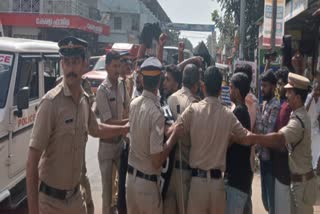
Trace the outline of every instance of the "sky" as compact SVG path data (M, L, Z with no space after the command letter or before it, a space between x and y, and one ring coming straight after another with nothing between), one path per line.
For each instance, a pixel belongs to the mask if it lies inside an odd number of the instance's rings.
M161 5L173 23L177 23L200 24L213 24L211 20L211 13L216 9L220 9L219 5L216 1L212 0L157 0ZM188 38L192 42L193 46L196 46L202 39L205 43L207 38L210 33L206 32L200 32L182 31L180 35L181 38Z

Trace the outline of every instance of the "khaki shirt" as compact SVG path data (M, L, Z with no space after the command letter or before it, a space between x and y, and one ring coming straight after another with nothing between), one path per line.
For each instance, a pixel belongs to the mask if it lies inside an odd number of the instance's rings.
M124 86L120 79L118 82L118 84L115 88L107 77L105 81L100 85L97 91L96 98L96 102L97 108L101 122L105 122L111 119L118 120L122 120L123 118L124 113L124 109L128 108L129 104L129 98ZM120 140L116 138L112 138L110 139L105 139L101 140L104 142L115 143L113 142Z
M217 97L208 97L198 103L193 103L186 109L177 121L182 122L186 133L190 133L191 139L190 162L190 166L193 168L198 168L203 170L218 169L225 172L226 159L226 155L230 137L232 134L240 140L248 135L248 131L244 128L234 115L231 110L221 104Z
M168 98L168 104L175 120L177 120L178 116L184 112L185 110L189 105L198 101L196 97L191 93L190 89L186 88L187 87L182 87L182 88L173 94ZM179 146L176 150L175 158L176 160L180 160L180 153L179 149L181 144L181 160L188 164L189 162L189 156L191 144L190 140L190 136L189 134L185 136L184 136L177 145ZM177 112L178 104L180 107L180 113Z
M286 144L288 144L288 148L294 148L289 157L289 168L291 173L296 174L304 174L312 170L312 164L311 141L311 125L310 118L307 112L304 107L302 107L292 112L288 124L279 131L284 134L286 140ZM302 125L297 116L301 119L305 127L303 130ZM298 142L300 144L295 147Z
M155 169L152 164L151 154L155 154L163 152L164 128L165 120L164 115L160 107L160 103L158 97L151 93L147 91L143 91L142 95L136 98L131 102L130 107L129 121L130 125L130 130L131 140L129 156L129 164L138 170L150 175L155 174L160 175L161 169Z
M83 92L80 99L79 103L75 103L70 92L64 81L47 93L43 98L39 106L33 129L29 146L41 152L42 152L39 167L39 179L49 185L58 189L63 189L68 190L74 188L80 181L80 177L88 132L92 133L98 129L98 124L95 116L90 107L88 95Z

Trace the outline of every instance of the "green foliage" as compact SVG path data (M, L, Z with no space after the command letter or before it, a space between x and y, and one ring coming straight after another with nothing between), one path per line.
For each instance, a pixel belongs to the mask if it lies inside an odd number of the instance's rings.
M185 49L192 50L193 50L193 46L189 39L185 38L179 40L183 42L184 42L185 46Z
M234 30L232 33L231 30L240 25L240 2L243 0L216 0L220 5L224 15L219 14L219 12L215 10L212 14L212 21L215 22L216 26L221 33L218 44L218 47L225 45L223 44L230 45L231 40L225 37L234 37ZM264 1L260 0L246 0L245 14L246 32L246 37L248 36L249 40L246 41L245 47L249 47L253 49L257 46L258 30L258 26L254 23L263 15L264 9Z
M166 31L165 29L165 33L168 35L168 39L166 43L166 46L175 46L177 47L179 43L179 41L180 31L172 30L167 29Z
M218 40L218 48L222 48L221 49L226 45L227 49L230 49L232 47L236 29L237 29L237 26L234 21L233 17L225 14L222 17L217 10L213 11L211 18L214 23L214 24L219 31L220 32L220 36Z

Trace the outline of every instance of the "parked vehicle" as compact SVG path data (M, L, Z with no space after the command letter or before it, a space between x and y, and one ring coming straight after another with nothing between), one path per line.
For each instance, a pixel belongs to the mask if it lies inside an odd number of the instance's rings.
M49 90L55 86L56 79L60 74L58 47L57 43L45 41L0 37L0 173L0 202L1 206L6 206L15 207L26 198L26 184L25 184L27 152L31 133L37 109L40 103L41 97Z
M102 56L100 56L98 61L96 63L92 70L92 71L89 72L83 75L84 77L88 79L91 85L91 88L94 94L97 90L100 84L106 79L107 75L107 73L105 69L105 55Z

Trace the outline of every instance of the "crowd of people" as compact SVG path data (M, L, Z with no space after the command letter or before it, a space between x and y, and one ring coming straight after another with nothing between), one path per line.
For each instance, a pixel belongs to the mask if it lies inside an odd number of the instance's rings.
M200 55L183 60L183 45L179 45L179 54L176 65L163 65L163 49L168 35L144 28L138 56L134 58L127 52L110 51L105 56L106 79L98 88L95 99L96 107L92 109L92 97L86 81L81 77L87 65L86 52L87 42L74 37L67 37L59 42L59 50L63 75L61 82L44 96L38 109L31 138L27 166L27 180L29 213L62 214L94 213L94 202L91 197L90 185L86 176L85 160L84 156L88 134L100 138L98 156L102 182L102 214L108 214L113 212L135 214L157 213L161 214L186 213L221 213L235 214L252 213L252 184L255 168L254 154L258 155L260 163L262 199L265 209L271 214L281 214L290 213L305 214L312 213L317 193L316 175L320 150L320 105L319 99L320 95L319 76L315 77L311 94L310 92L310 80L284 67L277 71L267 70L260 77L262 100L261 104L251 91L252 67L247 64L236 67L229 82L232 106L226 105L220 97L224 76L216 67L205 62ZM150 45L150 37L158 39L157 56L147 56L146 51Z

